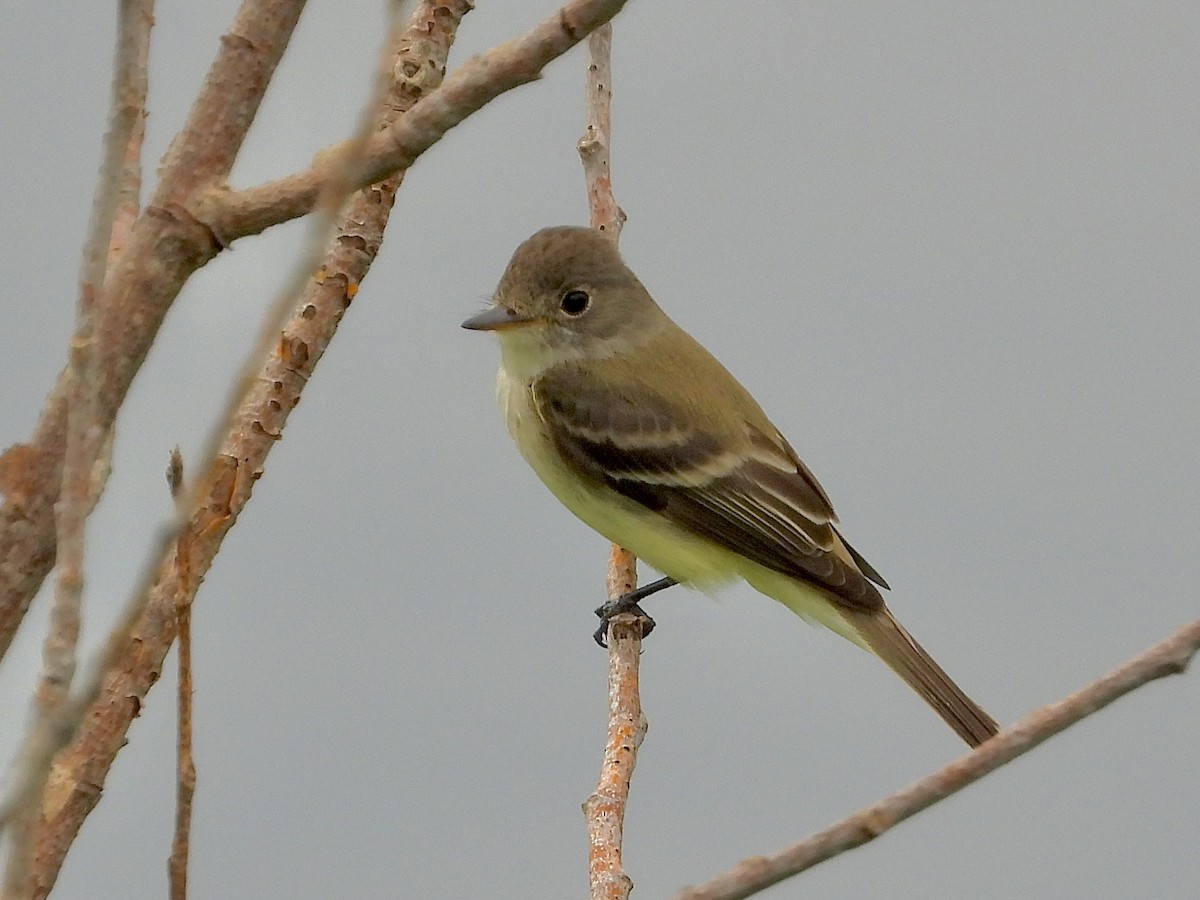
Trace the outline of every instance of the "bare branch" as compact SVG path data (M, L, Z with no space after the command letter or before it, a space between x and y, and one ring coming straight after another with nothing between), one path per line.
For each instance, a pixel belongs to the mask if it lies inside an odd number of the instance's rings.
M390 20L389 39L382 48L375 89L362 115L357 133L345 148L338 172L325 184L306 243L289 279L266 316L257 348L249 357L239 379L239 390L233 395L222 424L204 456L212 462L220 458L225 435L238 424L238 415L246 397L253 395L258 375L267 364L295 307L295 299L304 289L314 272L324 273L322 262L333 233L346 238L345 219L340 222L337 215L354 186L350 176L370 136L398 116L405 107L394 95L403 83L412 98L419 95L424 74L418 66L397 79L394 67L406 62L411 65L411 47L406 41L401 16L407 5L403 1L389 4ZM184 530L187 523L185 514L172 536L176 546L178 667L177 788L175 836L168 865L171 900L186 900L190 825L197 773L192 748L192 719L191 606L198 586L191 561L191 535ZM184 511L201 496L185 500L177 490L174 495ZM149 573L144 595L150 592L157 568ZM431 11L424 9L416 21L422 23ZM357 213L353 208L346 213L352 222ZM393 194L401 178L394 176ZM436 46L429 53L437 56ZM462 14L471 7L463 5Z
M147 65L150 31L153 21L153 0L124 0L120 5L110 98L109 123L82 261L76 327L71 343L67 375L68 391L64 458L56 519L58 574L55 598L43 651L43 672L35 698L36 716L14 768L12 791L0 812L0 831L15 814L20 821L9 845L9 857L5 872L5 896L11 896L25 882L31 847L31 830L37 810L32 802L43 787L52 756L69 738L63 717L75 672L84 579L84 535L86 522L107 478L107 459L96 465L104 451L106 431L95 423L95 386L94 318L112 248L125 224L130 202L136 210L147 83Z
M97 374L95 426L107 433L170 305L189 275L219 252L220 245L206 229L186 214L182 201L226 176L285 48L303 7L303 0L244 0L184 127L164 160L161 180L147 210L136 220L115 264L110 266L94 324L94 370ZM32 466L24 472L17 500L8 493L0 515L0 657L6 651L25 611L56 556L53 509L58 493L64 454L69 373L64 371L50 395L27 455Z
M401 175L397 175L358 193L345 207L318 274L309 280L292 316L272 343L271 355L249 383L218 452L200 481L187 526L173 546L165 546L155 578L114 634L77 715L86 724L56 760L43 802L35 848L31 896L44 897L52 887L64 857L83 820L95 805L108 771L147 692L157 680L164 657L177 632L180 603L190 604L224 537L244 507L268 455L378 251ZM440 82L445 60L462 16L470 9L470 0L424 0L399 43L383 120L406 110ZM182 565L178 550L187 547Z
M197 189L221 183L231 170L275 70L286 48L305 5L304 0L244 0L228 30L221 38L221 46L182 128L173 141L162 163L162 176L152 203L162 207L187 203Z
M231 90L239 126L225 122L220 129L237 148L292 31L301 1L246 0L185 126L164 166L163 183L133 229L117 267L106 283L104 328L99 331L98 365L104 376L98 395L97 421L108 429L170 306L189 276L233 240L310 212L326 182L335 177L344 158L341 151L322 154L310 171L239 193L219 187L231 158L203 137L204 154L182 150L183 135L203 132L205 124L220 114L221 84ZM370 139L353 186L375 183L408 166L454 126L501 93L538 78L541 69L619 11L625 0L573 0L528 34L471 60L413 110ZM53 561L55 550L52 508L58 493L66 415L64 375L49 396L38 428L30 443L13 448L22 465L15 479L3 479L6 501L0 512L0 657L7 649L29 603ZM207 184L182 170L209 172ZM203 166L189 170L190 161Z
M525 35L505 43L469 60L450 76L439 90L429 95L419 106L373 138L363 153L356 185L368 184L408 166L453 128L499 95L539 78L542 69L618 13L626 0L572 0ZM193 215L227 243L310 212L325 182L335 174L340 153L339 147L320 154L309 170L239 192L214 191L193 211Z
M949 796L1128 693L1152 681L1170 675L1183 673L1194 655L1200 650L1200 619L1183 628L1086 687L1057 702L1037 709L963 758L806 839L772 855L749 858L723 874L698 887L687 888L676 895L676 900L740 900L844 852L869 842L897 824Z

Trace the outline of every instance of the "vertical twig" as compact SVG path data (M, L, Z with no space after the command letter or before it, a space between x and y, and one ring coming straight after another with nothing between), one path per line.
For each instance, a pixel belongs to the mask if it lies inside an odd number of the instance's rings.
M175 605L178 651L177 723L177 778L175 830L168 867L170 900L186 900L191 818L196 784L196 771L193 754L192 713L193 686L190 632L192 600L194 596L193 569L191 563L191 535L184 529L176 543L175 563L177 572ZM186 522L187 516L183 486L183 464L180 450L176 446L171 454L166 478L177 509L177 518Z
M84 528L108 474L105 453L107 433L95 417L96 362L94 324L108 269L136 213L140 183L140 159L148 82L147 69L150 30L153 22L153 0L123 0L120 4L110 101L109 122L82 261L76 328L70 344L65 449L59 498L55 506L58 575L47 637L43 649L43 672L35 697L36 717L14 768L14 785L0 817L0 829L15 819L4 880L4 896L17 897L24 888L32 847L32 831L38 811L35 802L48 775L53 754L69 740L68 701L75 673L84 580Z
M609 724L602 767L597 789L583 805L589 832L589 881L592 900L620 900L630 895L633 883L622 867L622 850L624 815L637 753L648 727L640 705L639 666L643 626L638 616L623 614L611 621L609 633ZM584 169L592 226L617 241L626 216L615 201L610 170L611 98L611 25L607 24L590 34L586 105L587 117L586 132L577 145ZM611 600L632 590L637 586L636 558L622 547L612 545L606 580L607 594Z
M323 280L328 270L322 263L339 233L345 235L345 217L338 216L354 188L353 174L364 147L373 133L400 115L391 95L404 77L393 69L406 44L405 20L411 4L405 0L389 3L389 37L382 47L374 89L364 109L354 136L341 150L341 162L320 193L300 257L264 321L257 348L246 360L220 427L214 431L204 457L218 460L227 435L236 425L245 397L252 394L262 371L276 349L296 306L296 298L303 296L310 279ZM181 492L182 466L175 451L168 474L178 511L175 529L176 565L176 626L179 654L176 828L168 866L171 900L186 900L190 824L196 776L192 747L192 683L190 631L191 605L195 592L188 513L203 498L204 486L200 481L190 497ZM393 196L401 176L397 175L377 187ZM143 596L148 597L157 571L148 571ZM350 210L350 221L363 221ZM179 480L173 481L178 461Z
M609 635L609 722L601 774L596 790L583 805L589 831L589 879L591 900L627 900L634 884L623 868L622 855L624 817L637 753L647 731L647 723L641 709L639 687L639 661L641 649L642 624L638 616L624 612L611 621Z
M605 24L590 35L588 40L589 58L586 101L586 132L577 145L583 163L590 213L591 226L609 235L614 242L618 240L626 215L617 204L612 187L610 164L611 102L612 93L611 48L612 24Z

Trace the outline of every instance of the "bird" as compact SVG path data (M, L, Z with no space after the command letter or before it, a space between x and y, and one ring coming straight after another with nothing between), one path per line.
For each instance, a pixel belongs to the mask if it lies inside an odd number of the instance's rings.
M625 609L654 590L679 583L708 592L739 578L809 621L821 625L878 657L923 698L967 744L975 748L999 731L997 722L967 696L893 616L880 593L889 584L844 537L828 494L748 391L698 342L668 317L625 263L610 235L590 227L556 226L540 230L517 247L487 307L461 324L468 330L495 332L501 345L497 395L508 430L524 458L557 499L587 525L666 576L616 602Z

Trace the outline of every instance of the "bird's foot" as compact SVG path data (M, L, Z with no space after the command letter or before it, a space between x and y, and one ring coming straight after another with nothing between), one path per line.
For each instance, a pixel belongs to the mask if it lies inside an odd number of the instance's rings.
M642 638L648 636L655 627L656 622L643 611L636 601L625 604L620 602L630 595L626 594L606 603L595 611L602 621L592 636L599 646L607 648L607 636L611 621L614 617L623 613L631 613L639 617L642 623Z
M601 621L593 636L599 646L607 648L607 637L610 621L616 616L622 613L633 613L643 620L642 637L648 636L655 627L655 622L639 607L639 602L649 596L677 583L673 578L664 578L626 593L606 602L594 611Z

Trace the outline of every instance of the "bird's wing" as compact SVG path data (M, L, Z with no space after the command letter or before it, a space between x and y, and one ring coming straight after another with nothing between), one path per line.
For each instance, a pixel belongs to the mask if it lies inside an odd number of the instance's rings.
M534 384L534 396L540 413L558 450L583 477L602 483L687 530L734 551L759 564L819 586L846 605L865 612L881 609L883 599L861 570L834 551L843 543L834 528L835 516L823 489L782 438L745 424L744 438L732 448L715 434L704 431L665 398L639 393L636 404L618 391L599 386L575 371L551 371Z

